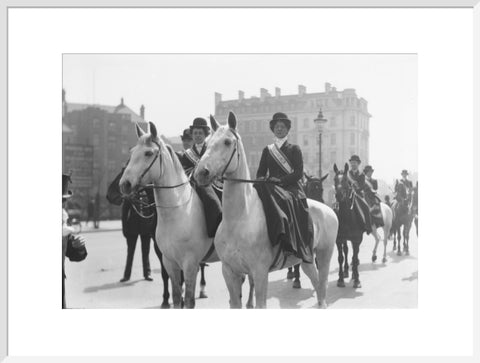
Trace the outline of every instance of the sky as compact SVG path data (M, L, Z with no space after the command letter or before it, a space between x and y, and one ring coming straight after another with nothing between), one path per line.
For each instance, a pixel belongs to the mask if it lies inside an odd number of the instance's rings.
M63 60L63 87L66 91L67 102L118 105L123 96L125 104L138 113L141 105L145 105L145 118L155 123L159 132L167 136L180 135L183 129L189 126L195 117L206 117L214 112L214 92L222 93L223 100L238 99L238 90L244 90L246 98L260 95L260 88L266 88L273 96L276 87L280 87L282 95L297 94L299 84L306 86L308 93L324 91L324 84L328 82L339 91L348 88L354 88L358 96L368 100L368 111L372 116L370 120L370 162L375 170L374 177L390 181L400 177L400 170L418 171L417 86L417 56L410 54L380 54L376 55L346 54L282 54L229 54L151 54L119 55L66 54Z

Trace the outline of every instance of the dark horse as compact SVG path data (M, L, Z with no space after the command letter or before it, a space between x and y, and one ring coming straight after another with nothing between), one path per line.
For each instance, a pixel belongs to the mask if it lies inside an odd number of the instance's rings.
M414 221L416 229L416 234L418 238L418 182L417 180L416 185L413 189L412 200L412 210L414 217Z
M393 217L391 232L394 242L393 251L397 250L397 255L402 256L401 246L402 228L403 225L403 248L406 255L409 255L409 235L414 217L413 204L413 193L407 191L405 185L397 181L395 188L396 196L392 205ZM398 250L397 247L397 241L398 243Z
M304 172L305 181L303 184L304 188L307 198L319 201L319 202L324 203L323 196L323 181L329 176L327 174L320 178L313 177L308 175ZM287 277L288 281L294 279L292 287L295 288L301 288L300 277L300 264L288 268Z
M345 164L344 171L339 171L335 163L334 167L335 175L334 179L335 191L335 195L337 202L337 208L335 208L339 222L339 228L336 242L338 251L339 273L339 278L337 282L337 287L345 287L344 278L348 278L349 274L348 255L348 249L347 240L350 240L353 248L352 267L353 288L361 288L358 269L359 261L358 257L360 245L363 238L364 227L357 212L356 203L355 198L362 198L356 194L346 176L349 168L348 164Z

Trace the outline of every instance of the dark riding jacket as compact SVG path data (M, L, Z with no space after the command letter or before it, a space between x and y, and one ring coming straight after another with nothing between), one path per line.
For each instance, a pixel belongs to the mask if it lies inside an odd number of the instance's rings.
M264 147L262 154L256 177L258 178L273 177L280 179L283 188L293 193L298 199L307 199L301 182L303 175L303 159L301 150L298 145L291 144L286 141L285 142L280 149L288 160L293 169L293 173L287 174L285 170L281 168L269 152L268 147Z

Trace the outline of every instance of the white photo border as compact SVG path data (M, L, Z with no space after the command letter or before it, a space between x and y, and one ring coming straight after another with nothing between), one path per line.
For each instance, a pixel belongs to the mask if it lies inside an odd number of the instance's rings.
M450 2L450 5L443 5L447 7L459 7L457 6L471 7L476 4L476 8L472 11L475 17L474 26L477 32L476 37L474 58L476 56L474 79L476 100L480 99L479 84L479 66L480 62L479 49L479 44L478 30L480 30L479 23L480 18L479 15L480 11L479 8L478 1L464 1L458 2ZM473 160L474 178L475 186L478 185L480 180L479 175L479 153L480 155L479 140L480 130L478 122L473 122L473 135L475 142L473 144L474 159ZM473 264L475 293L474 297L475 305L474 315L475 329L474 334L477 342L479 337L479 316L478 312L479 292L478 282L479 270L478 263ZM2 259L5 263L1 265L8 267L7 255L8 247L6 242L8 237L7 235L7 207L6 203L2 209L1 207L2 217L4 212L4 218L1 218L0 227L6 227L1 229L5 235L2 235L2 243L0 253ZM0 353L0 360L3 355L8 355L7 344L8 346L8 333L6 329L7 324L5 324L4 329L0 329L2 336L2 343ZM478 221L480 216L479 209L479 192L473 187L474 197L474 221ZM7 300L2 298L0 307L2 308L2 312L8 322ZM7 297L7 286L2 284L7 282L6 272L2 271L1 279L3 291L6 293L1 295ZM7 110L7 97L6 88L2 88L1 102L0 107L5 102L4 110ZM5 196L8 196L7 187L7 182L6 178L1 178L0 185L2 191L5 191ZM478 121L480 115L478 102L473 104L474 108L474 119ZM478 224L474 224L475 229L474 234L474 240L478 241L480 236ZM1 161L6 163L2 166L2 170L7 171L7 164L6 166L7 155L3 155L4 150L2 150L2 156ZM7 132L0 132L3 141L4 141L3 145L8 145ZM479 249L478 244L474 243L473 245L474 251L474 257L478 257L479 253ZM8 125L5 117L5 123L2 123L2 130L8 131ZM7 58L2 57L1 65L7 67ZM438 4L442 2L438 1L431 1L427 6L436 6L431 4ZM4 18L7 19L6 9L2 8L1 10L5 16ZM478 347L475 345L475 356L478 357ZM131 2L130 6L142 6L135 3ZM403 5L396 5L399 6L406 6L406 2L397 2ZM9 360L15 358L15 360L20 358L8 356ZM3 116L9 116L5 113L2 117L2 121L4 121ZM12 186L12 180L10 180L9 186ZM392 6L394 2L390 2L389 5ZM71 44L68 49L72 51ZM7 38L6 37L2 37L2 41ZM11 237L11 230L8 235ZM2 175L7 175L7 173L2 173ZM47 241L48 238L41 239ZM326 6L334 6L331 4ZM4 91L6 95L2 95ZM8 197L4 199L8 201ZM318 355L322 355L320 351ZM210 362L212 358L208 358ZM81 4L84 5L85 1ZM39 3L35 3L36 6ZM16 44L10 44L11 46ZM421 57L421 52L419 54ZM10 114L12 110L8 113ZM454 4L459 6L452 5Z

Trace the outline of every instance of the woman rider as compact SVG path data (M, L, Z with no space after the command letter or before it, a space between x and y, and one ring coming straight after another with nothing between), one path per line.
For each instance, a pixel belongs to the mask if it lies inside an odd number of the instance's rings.
M256 183L255 186L264 205L270 239L273 245L280 243L285 255L293 254L307 263L313 263L313 226L309 214L306 196L301 183L303 175L303 162L302 153L299 146L288 142L288 134L291 127L291 123L286 114L279 112L273 115L270 126L275 138L274 143L264 148L262 154L257 173L257 179L267 181L267 183Z

